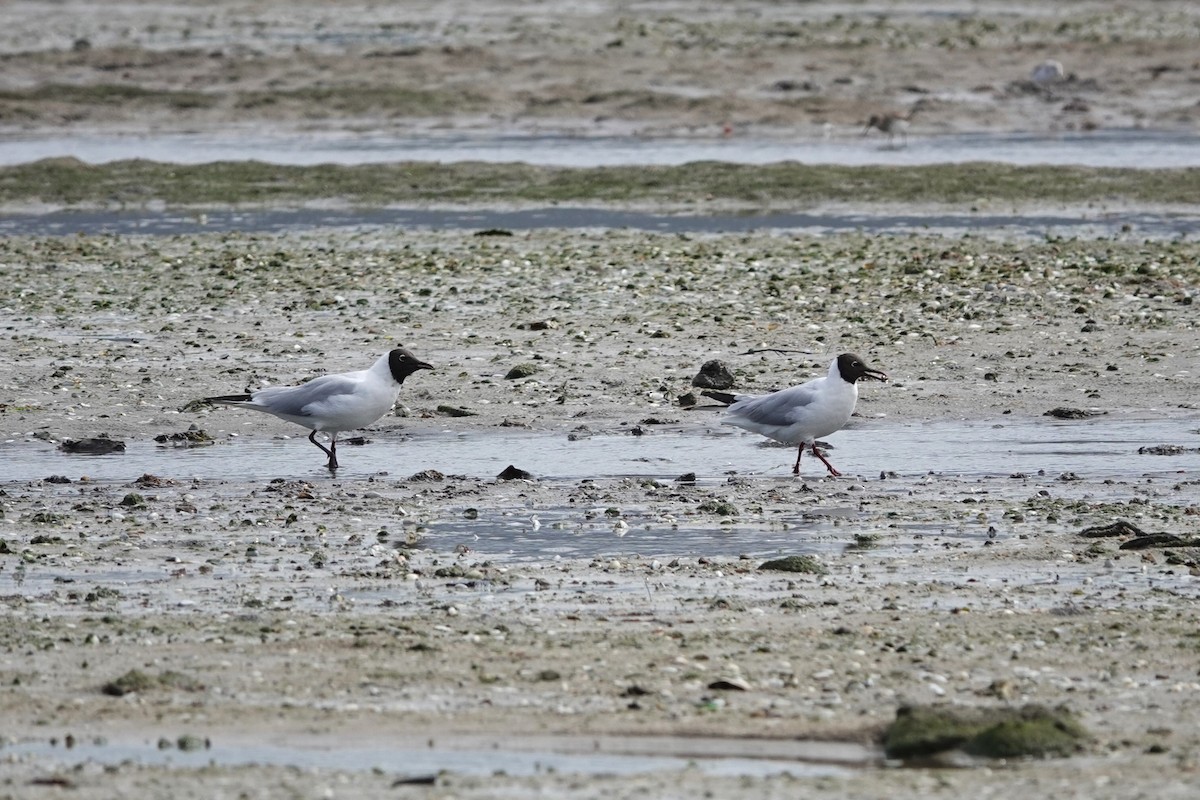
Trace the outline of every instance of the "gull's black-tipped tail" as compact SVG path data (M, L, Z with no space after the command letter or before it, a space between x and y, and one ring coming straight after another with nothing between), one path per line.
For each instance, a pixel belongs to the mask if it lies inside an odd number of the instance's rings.
M726 406L733 404L737 400L738 396L730 393L707 390L700 393L704 396L712 399Z
M204 398L204 402L210 404L230 404L247 402L251 400L251 394L246 394L219 396Z

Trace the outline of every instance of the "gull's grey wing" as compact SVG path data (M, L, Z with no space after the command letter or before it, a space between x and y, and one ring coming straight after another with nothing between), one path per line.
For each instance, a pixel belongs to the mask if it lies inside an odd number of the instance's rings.
M274 414L298 417L309 416L312 412L311 408L313 404L324 403L338 396L353 393L359 382L347 375L325 375L298 386L286 387L267 387L253 393L250 405L260 407Z
M741 398L731 405L728 411L729 415L739 417L760 425L785 426L797 421L805 412L805 408L817 400L818 386L811 382L766 395Z

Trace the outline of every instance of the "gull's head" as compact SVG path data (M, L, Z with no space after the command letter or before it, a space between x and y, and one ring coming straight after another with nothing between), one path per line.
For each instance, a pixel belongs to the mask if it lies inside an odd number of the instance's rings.
M862 379L866 379L882 381L888 381L888 376L884 373L869 366L862 358L852 353L846 353L839 356L835 361L838 373L842 379L849 383L853 384Z
M418 370L427 369L434 369L431 365L417 358L405 348L401 347L390 351L388 361L392 376L397 383L403 383L404 379Z

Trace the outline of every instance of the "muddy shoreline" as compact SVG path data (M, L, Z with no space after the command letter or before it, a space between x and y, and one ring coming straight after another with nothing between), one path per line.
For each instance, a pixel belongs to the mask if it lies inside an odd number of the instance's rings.
M1192 798L1200 763L1195 608L1200 596L1196 375L1200 243L1102 224L1086 235L778 230L661 232L611 228L458 229L380 224L260 231L24 233L0 238L4 370L0 374L0 603L7 624L0 628L0 797L214 797L486 798L1011 796ZM1149 10L1082 1L1047 10L952 4L941 14L907 3L786 10L777 4L595 5L550 16L539 4L407 4L404 10L340 4L122 4L100 25L89 6L32 2L14 6L1 40L0 133L189 131L252 124L283 130L501 130L716 136L858 130L869 112L918 108L913 133L1194 126L1197 19L1193 4L1159 3ZM810 465L791 478L791 452L720 431L719 410L681 404L704 361L725 360L740 391L763 391L810 378L846 349L860 352L893 378L863 389L854 425L830 437L843 479ZM330 476L316 450L285 422L192 405L197 398L363 366L397 343L438 367L405 383L397 408L344 453L346 470ZM879 733L905 705L1068 708L1090 734L1073 756L898 767L877 761ZM528 738L529 743L629 740L634 752L701 740L736 753L811 740L860 755L848 765L793 756L795 770L719 773L718 758L624 772L597 760L519 769L503 748L455 769L453 743ZM112 195L95 180L81 205L195 210L160 164L158 176ZM64 440L108 435L129 445L124 469L57 451ZM1155 199L1097 187L1094 209L1163 213ZM203 475L156 436L208 435ZM666 214L697 206L667 193L611 207ZM874 214L902 197L858 202L828 191L810 202ZM1073 76L1052 87L1029 86L1031 68L1056 57ZM347 195L331 190L260 203L269 211ZM768 558L809 554L800 573L760 569ZM504 456L534 478L499 481L490 465ZM222 754L258 745L279 756L245 764ZM753 206L795 212L780 195ZM402 758L425 743L419 772ZM1121 520L1112 537L1080 535ZM1134 529L1157 539L1136 550ZM1065 406L1082 419L1044 417Z
M331 747L352 734L386 744L397 730L438 735L537 733L847 739L867 746L905 702L1069 705L1095 737L1084 757L959 774L956 787L1058 782L1062 770L1083 768L1121 797L1129 781L1182 797L1199 743L1187 723L1197 698L1187 619L1197 591L1191 550L1120 551L1121 540L1080 539L1080 529L1125 518L1148 532L1196 536L1194 456L1137 456L1140 444L1195 447L1194 243L1034 242L973 237L769 234L678 235L623 231L537 231L483 238L466 231L322 230L304 233L14 238L6 241L9 374L2 451L10 461L68 438L108 435L146 449L156 436L200 428L216 440L204 458L256 460L252 478L196 478L169 450L153 474L93 480L86 459L4 484L3 595L8 617L5 709L14 741L174 742L184 735L226 743L234 733L289 747ZM857 425L832 437L835 461L853 477L830 480L809 464L799 481L788 476L789 452L736 437L734 467L695 461L720 412L679 405L704 360L725 359L747 392L823 373L827 355L852 343L894 379L863 389ZM286 422L188 406L197 396L247 385L302 380L329 364L349 364L399 341L439 367L406 384L397 410L343 456L350 470L332 478ZM1084 449L1135 410L1169 440L1099 444L1103 469L1054 470L1055 457L1032 455L1020 476L1003 463L968 474L952 443L932 472L870 448L891 426L964 419L982 438L997 425L1037 424L1059 405L1097 412L1060 436ZM569 455L572 436L641 444L624 476L522 481L462 476L454 463L432 474L414 457L431 435L503 436L508 430L542 438ZM924 784L920 774L869 769L844 775L717 778L698 771L633 773L619 778L442 775L440 791L471 797L667 790L667 783L793 793L815 781L838 796ZM382 793L406 773L260 765L186 769L155 764L65 771L69 781L98 790L205 792L216 781L260 786L295 773ZM9 758L20 786L73 760L62 750ZM774 575L757 569L767 557L814 552L825 574ZM102 688L133 669L150 677L145 688L115 699ZM561 555L578 538L605 543L589 557ZM511 461L538 475L537 451L525 446ZM747 547L705 552L734 529ZM674 462L658 463L654 442L671 443ZM533 365L527 378L504 377L515 364ZM695 485L673 480L691 467L702 473Z

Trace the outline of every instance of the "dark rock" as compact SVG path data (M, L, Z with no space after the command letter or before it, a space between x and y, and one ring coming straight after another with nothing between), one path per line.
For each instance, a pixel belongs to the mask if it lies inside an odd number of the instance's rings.
M477 231L472 235L476 237L509 237L513 236L513 232L511 230L498 228L491 228Z
M529 377L540 371L538 365L531 363L523 363L513 366L506 374L504 379L511 380Z
M139 670L133 669L102 686L101 691L105 694L117 697L132 693L145 692L159 686L159 680Z
M145 498L141 495L137 493L127 493L120 502L119 505L123 507L134 508L146 508L146 503Z
M146 472L133 483L140 488L159 488L176 485L176 481L167 478L163 478Z
M408 480L418 482L440 482L445 480L445 475L437 470L429 469L414 473Z
M1140 550L1152 548L1200 547L1200 539L1192 537L1188 538L1166 533L1142 535L1123 543L1119 546L1119 550Z
M205 431L197 429L190 429L186 431L167 434L161 434L154 437L154 441L162 445L167 445L179 447L195 447L212 445L214 441Z
M500 480L530 480L534 478L533 474L525 470L516 467L510 464L496 477Z
M209 740L192 734L184 734L179 736L176 742L176 746L179 750L187 752L196 751L207 749L211 746Z
M1060 419L1082 419L1101 415L1107 412L1094 411L1082 409L1066 407L1057 407L1044 413L1044 416L1049 416Z
M804 573L823 575L827 573L827 569L815 557L807 555L794 555L766 561L757 568L760 570L780 571Z
M698 401L694 392L686 392L678 397L678 404L682 407L688 408L696 405Z
M522 330L538 331L551 330L559 328L560 324L557 320L551 319L522 323L516 325L517 329Z
M692 472L688 472L676 477L675 482L682 483L696 483L697 479L696 473Z
M76 440L64 440L59 447L64 453L78 454L101 455L126 451L126 446L123 441L110 439L106 437L98 437Z
M721 360L711 360L703 364L699 372L692 380L692 385L699 388L721 390L731 388L734 384L734 377L730 369Z
M460 407L456 407L448 405L440 405L436 408L438 412L446 416L453 417L464 417L475 416L476 413Z
M732 504L727 501L713 500L709 500L702 503L698 506L698 511L705 513L715 514L719 516L738 516L738 509Z
M1089 538L1115 537L1122 536L1146 536L1145 532L1130 522L1123 520L1118 520L1107 525L1093 526L1083 529L1078 535Z
M1200 448L1188 448L1180 445L1166 444L1152 446L1143 446L1138 449L1138 454L1161 455L1167 456L1184 454L1192 452L1197 452Z

